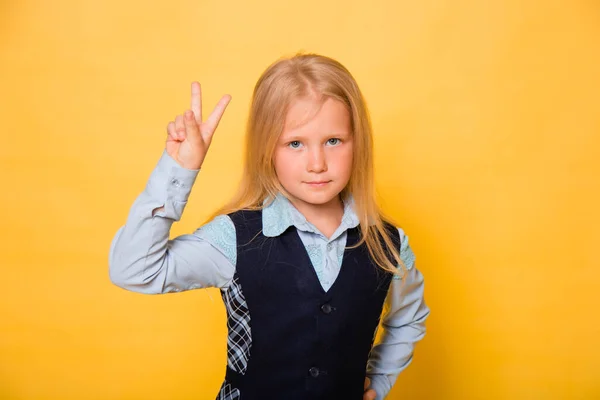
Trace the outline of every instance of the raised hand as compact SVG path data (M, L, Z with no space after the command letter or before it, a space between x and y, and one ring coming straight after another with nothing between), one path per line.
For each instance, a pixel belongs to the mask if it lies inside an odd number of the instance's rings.
M200 169L218 125L225 110L231 99L230 95L224 95L218 103L211 114L205 122L202 121L202 111L201 88L199 82L192 82L191 87L191 109L186 111L181 115L176 116L175 121L171 121L167 126L167 130L168 134L166 142L166 151L181 166L188 169Z

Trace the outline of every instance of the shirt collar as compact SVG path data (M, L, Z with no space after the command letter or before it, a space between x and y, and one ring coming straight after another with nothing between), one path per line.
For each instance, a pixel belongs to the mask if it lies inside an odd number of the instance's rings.
M309 222L305 218L286 197L279 193L274 200L264 207L262 212L263 234L269 237L274 237L280 235L291 226L295 226L299 230L316 233L316 228ZM344 203L344 211L340 227L342 232L348 229L353 228L359 225L359 220L353 208L354 202L351 195ZM264 204L268 203L270 198L265 200Z

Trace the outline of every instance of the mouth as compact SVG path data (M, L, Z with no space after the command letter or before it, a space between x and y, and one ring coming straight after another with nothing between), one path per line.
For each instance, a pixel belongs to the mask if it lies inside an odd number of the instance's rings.
M311 186L316 187L320 187L324 186L330 182L332 181L312 181L310 182L303 182Z

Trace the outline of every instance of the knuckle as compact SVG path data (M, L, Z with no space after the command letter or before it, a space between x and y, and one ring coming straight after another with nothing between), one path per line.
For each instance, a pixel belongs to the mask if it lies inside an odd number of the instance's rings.
M196 131L198 130L198 127L194 120L190 121L186 121L186 126L187 130L191 130Z

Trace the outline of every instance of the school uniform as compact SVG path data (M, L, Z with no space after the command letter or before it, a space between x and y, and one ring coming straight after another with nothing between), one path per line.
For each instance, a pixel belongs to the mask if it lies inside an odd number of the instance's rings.
M372 262L364 245L354 249L344 249L359 241L358 219L352 208L352 198L345 202L342 223L330 238L325 237L284 197L279 195L261 211L241 211L218 217L193 233L169 240L170 225L180 219L198 171L181 168L165 151L142 193L134 202L125 225L115 234L110 251L110 278L118 286L141 293L165 293L207 287L220 287L228 318L228 362L218 399L361 399L365 374L370 377L380 400L386 397L398 374L411 362L415 343L422 339L429 310L423 299L423 276L414 266L414 256L402 229L386 225L408 270L404 287L399 276L383 271ZM382 341L371 347L383 309ZM164 211L152 213L158 207L164 207Z

